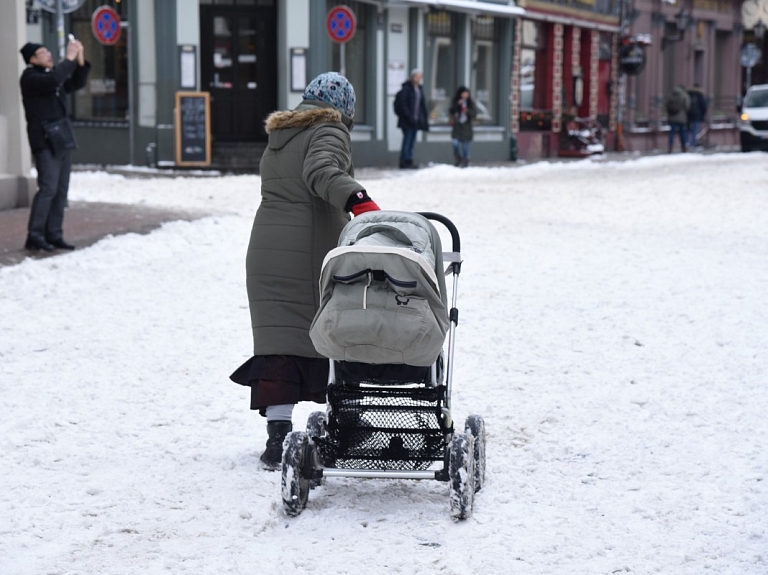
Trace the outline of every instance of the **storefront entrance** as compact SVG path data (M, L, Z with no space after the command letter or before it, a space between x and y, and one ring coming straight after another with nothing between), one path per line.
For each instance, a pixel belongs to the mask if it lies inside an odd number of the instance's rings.
M277 108L276 11L275 6L239 6L201 5L201 69L202 89L211 92L211 130L214 141L267 141L263 125L265 117Z

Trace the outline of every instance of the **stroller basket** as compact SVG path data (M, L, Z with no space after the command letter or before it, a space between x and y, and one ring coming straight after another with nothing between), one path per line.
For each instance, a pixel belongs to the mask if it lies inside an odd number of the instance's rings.
M327 394L329 413L325 437L313 438L317 445L322 459L327 466L354 469L367 469L424 470L431 466L434 461L443 461L446 436L454 430L443 428L443 408L445 393L445 386L431 387L397 388L357 387L340 384L331 384Z
M378 386L415 384L434 385L441 382L443 367L443 359L441 354L437 359L435 379L432 379L432 367L413 366L402 364L386 364L374 365L348 361L336 361L332 363L335 369L335 381L342 382L351 385L368 384Z

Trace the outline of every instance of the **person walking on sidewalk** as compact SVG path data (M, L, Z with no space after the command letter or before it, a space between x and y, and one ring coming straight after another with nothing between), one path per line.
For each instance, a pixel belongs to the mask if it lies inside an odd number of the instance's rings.
M688 90L688 94L690 101L690 108L688 112L688 124L690 136L690 148L693 149L697 147L698 143L697 139L700 126L704 121L706 117L708 106L708 102L703 90L699 84L695 84Z
M674 142L675 133L679 133L682 153L687 151L687 143L688 111L690 108L690 100L684 85L678 85L673 91L667 99L665 105L670 129L668 140L668 152L672 153Z
M400 91L396 94L394 102L394 111L398 118L398 128L402 128L403 136L399 165L399 169L415 169L419 167L413 163L413 150L418 131L428 131L429 129L427 105L421 85L423 74L419 69L411 70L410 78L403 83Z
M65 59L55 66L51 52L42 44L26 43L20 51L27 66L19 80L27 124L28 138L37 171L37 191L31 206L25 249L50 252L57 248L71 250L76 247L63 239L63 223L68 191L71 168L71 151L75 146L73 136L62 146L57 146L49 134L52 123L64 119L65 125L59 124L60 133L71 136L71 128L68 124L65 95L84 87L90 70L90 64L85 60L82 42L73 39L67 44Z
M470 144L473 138L473 124L477 113L477 109L468 89L464 86L460 86L457 90L449 110L452 133L451 133L454 158L454 166L461 167L468 167L470 158Z
M330 361L317 353L308 333L319 305L318 287L322 262L326 254L335 247L342 229L350 219L349 212L356 216L379 208L354 177L350 133L355 112L356 98L353 87L343 75L329 71L316 77L305 88L302 102L293 110L273 112L266 120L268 143L260 163L261 202L255 216L246 258L246 280L253 337L253 355L230 376L233 381L251 388L250 407L267 418L267 447L260 457L261 464L268 470L277 470L281 464L283 440L292 429L293 406L301 400L325 403Z

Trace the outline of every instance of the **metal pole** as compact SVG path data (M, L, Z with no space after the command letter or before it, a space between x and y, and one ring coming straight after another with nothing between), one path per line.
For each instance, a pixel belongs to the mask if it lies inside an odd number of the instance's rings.
M126 45L128 60L128 111L129 133L129 161L130 165L135 165L134 157L135 121L134 106L135 102L133 90L133 85L134 81L133 76L133 63L132 42L130 30L130 23L125 21L121 20L120 25L127 35L127 41Z
M59 52L59 59L63 60L66 54L65 45L65 36L63 12L63 0L57 0L56 10L57 20L57 32Z
M346 77L345 66L345 43L341 43L340 46L340 68L339 72L341 75Z
M747 69L747 74L746 79L747 77L746 84L746 90L747 88L748 90L751 85L751 76L752 66L748 66Z
M627 75L619 70L618 87L617 122L618 135L616 145L617 151L624 151L625 147L624 142L624 119L626 104L626 91ZM621 51L622 39L629 34L628 25L627 3L631 0L622 0L620 6L620 27L618 47Z

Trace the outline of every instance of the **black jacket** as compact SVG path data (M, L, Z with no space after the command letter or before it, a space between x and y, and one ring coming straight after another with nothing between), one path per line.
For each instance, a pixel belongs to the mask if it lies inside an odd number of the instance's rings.
M461 117L462 107L459 100L455 100L449 110L450 120L452 126L451 139L457 139L461 141L472 141L473 137L473 125L477 115L477 109L472 98L469 98L466 104L465 117L465 121L461 123Z
M428 114L426 100L423 91L421 87L416 88L411 80L408 80L402 84L402 88L395 97L394 110L398 117L398 128L407 129L416 129L425 131L429 131ZM417 89L420 96L419 102L417 108Z
M65 94L78 90L85 86L90 69L90 63L86 62L84 66L80 66L74 61L65 59L53 68L49 69L33 65L26 68L20 79L20 84L27 124L27 130L30 146L33 152L46 148L47 142L43 128L44 122L60 119L67 116L67 111Z
M688 114L688 121L691 122L697 121L698 122L704 121L705 117L706 117L708 105L707 100L700 88L691 88L688 92L691 104Z

